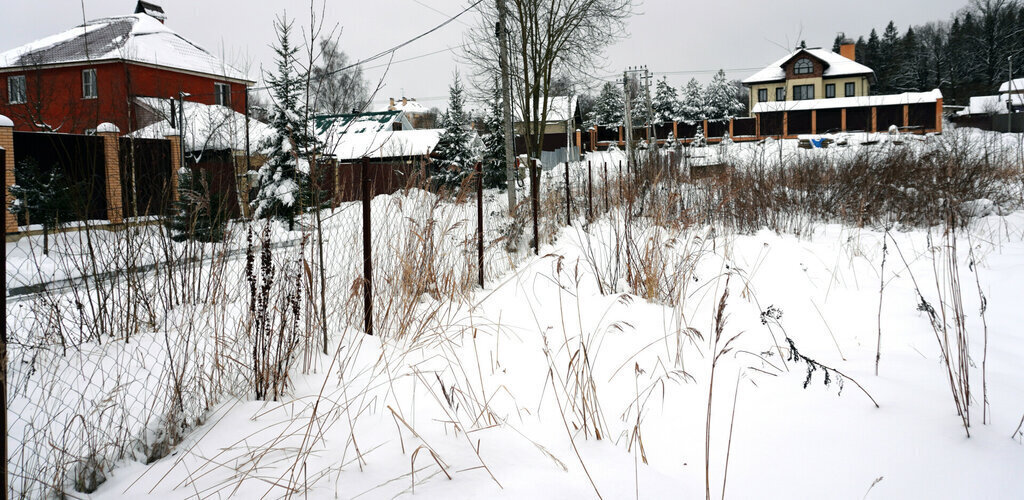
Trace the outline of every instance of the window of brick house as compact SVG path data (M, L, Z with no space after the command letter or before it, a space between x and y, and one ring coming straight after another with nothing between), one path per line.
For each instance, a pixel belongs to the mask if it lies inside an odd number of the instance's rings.
M98 96L96 69L87 69L82 71L82 84L83 98L88 99L97 98Z
M813 73L814 69L811 59L803 58L796 61L794 65L794 74L800 75L803 74L809 74Z
M26 76L22 75L17 76L11 76L7 78L8 90L8 100L10 104L21 104L27 102Z

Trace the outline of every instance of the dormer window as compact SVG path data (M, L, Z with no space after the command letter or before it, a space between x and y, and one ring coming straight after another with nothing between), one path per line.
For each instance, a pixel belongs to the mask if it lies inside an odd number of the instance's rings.
M813 73L814 69L813 62L807 58L803 58L796 61L794 65L794 74L798 75L805 74L809 74Z

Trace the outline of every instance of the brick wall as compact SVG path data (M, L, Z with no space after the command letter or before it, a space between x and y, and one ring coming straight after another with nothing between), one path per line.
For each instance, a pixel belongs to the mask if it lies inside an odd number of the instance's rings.
M107 218L111 223L118 224L123 222L122 190L119 155L119 132L100 132L96 134L104 140L105 183L107 207Z
M13 200L8 188L15 183L14 160L13 127L4 126L0 126L0 147L5 150L4 158L5 178L5 203L4 207L5 219L5 233L16 233L18 229L16 217L8 210Z

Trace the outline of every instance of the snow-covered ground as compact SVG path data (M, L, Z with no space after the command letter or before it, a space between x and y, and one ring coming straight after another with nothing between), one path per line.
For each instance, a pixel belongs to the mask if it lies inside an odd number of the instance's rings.
M981 219L972 229L978 276L987 299L989 424L981 425L982 328L977 294L964 293L974 366L971 438L966 437L953 407L934 335L918 303L909 273L927 281L932 272L924 231L891 232L911 269L890 254L881 316L882 352L879 376L874 375L882 233L827 225L805 241L769 233L676 244L674 251L700 254L677 308L622 294L600 295L582 253L586 237L580 228L566 230L556 245L459 306L449 326L414 342L384 342L348 330L320 375L300 376L294 396L277 404L232 400L221 407L171 455L149 466L127 463L100 489L95 498L133 496L282 496L292 488L308 489L309 498L383 498L411 492L431 498L556 498L601 496L605 498L701 496L704 489L705 423L715 311L730 275L722 341L741 335L717 365L711 423L711 494L720 495L730 441L727 495L739 498L1012 498L1024 489L1024 444L1010 437L1024 409L1024 336L1019 284L1024 278L1024 213ZM825 384L819 369L805 389L806 364L779 358L775 344L790 336L803 354L858 381L879 404L879 409L851 382ZM761 312L772 306L783 313L775 325L761 323ZM582 355L585 345L588 368L570 367L569 357ZM643 456L630 438L638 427ZM596 224L590 231L598 238L606 228ZM583 431L584 414L597 417ZM586 400L593 408L571 410Z
M382 336L365 336L348 294L359 273L358 207L333 211L327 219L332 244L329 262L331 344L328 355L310 353L293 370L290 394L278 402L251 401L242 375L222 381L224 394L169 454L145 465L142 458L121 460L92 498L282 497L335 498L387 498L410 494L434 498L654 498L702 496L756 498L1014 498L1024 489L1024 435L1012 435L1024 413L1024 310L1019 307L1024 269L1024 211L978 218L958 236L960 284L970 340L971 422L969 439L955 410L938 342L920 297L943 313L940 229L895 227L890 232L823 224L799 238L763 230L754 234L722 234L709 227L671 229L640 223L632 231L640 266L625 269L621 211L615 210L586 226L581 219L543 242L539 257L505 253L500 242L487 245L487 287L465 294L430 290L377 326ZM374 200L379 309L420 272L404 256L458 249L435 259L443 283L472 281L474 206L439 203L429 194L414 192ZM117 411L158 418L164 399L129 399L134 387L166 384L167 372L141 374L164 363L144 355L164 340L159 329L137 337L120 355L88 346L71 362L82 375L121 359ZM799 151L796 141L706 147L707 154L780 156L837 154L888 144ZM503 194L488 192L488 242L498 241L504 233ZM55 373L41 380L26 370L14 375L48 387L48 398L66 391L96 397ZM221 335L236 334L243 311L203 323ZM202 317L205 306L177 312L163 327ZM155 427L144 419L118 418L126 434ZM591 162L617 164L620 152L590 156ZM223 273L239 277L243 258L228 262ZM8 317L23 320L29 313L8 304ZM244 340L220 355L243 355ZM557 193L557 168L545 182ZM74 422L74 414L61 415L56 423ZM983 423L983 384L989 398ZM231 299L248 303L242 288ZM576 183L582 178L582 165L574 166ZM275 242L291 238L279 230ZM1019 136L1006 136L1007 149ZM90 400L88 408L109 407Z

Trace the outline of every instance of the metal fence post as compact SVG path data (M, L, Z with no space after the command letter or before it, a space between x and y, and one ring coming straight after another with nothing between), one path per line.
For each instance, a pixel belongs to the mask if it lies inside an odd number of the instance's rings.
M483 207L483 185L482 166L481 162L477 162L475 166L475 171L477 179L477 240L478 262L478 281L481 288L484 288L484 230Z
M539 167L536 159L533 159L530 171L531 187L531 200L533 220L534 246L535 255L539 255L539 230L538 223L539 201Z
M364 317L364 329L366 334L373 335L372 298L372 258L371 235L371 180L369 174L369 160L364 157L361 163L362 201L362 211L363 261L363 267Z
M607 162L603 162L604 184L604 192L605 212L608 212L610 209L609 197L608 188L609 181L608 174Z
M593 219L593 193L592 170L592 164L589 159L587 164L588 182L587 209L587 215L588 221Z
M570 187L569 166L568 156L565 165L565 170L564 174L565 180L565 193L566 215L566 224L567 226L571 225L571 191Z

